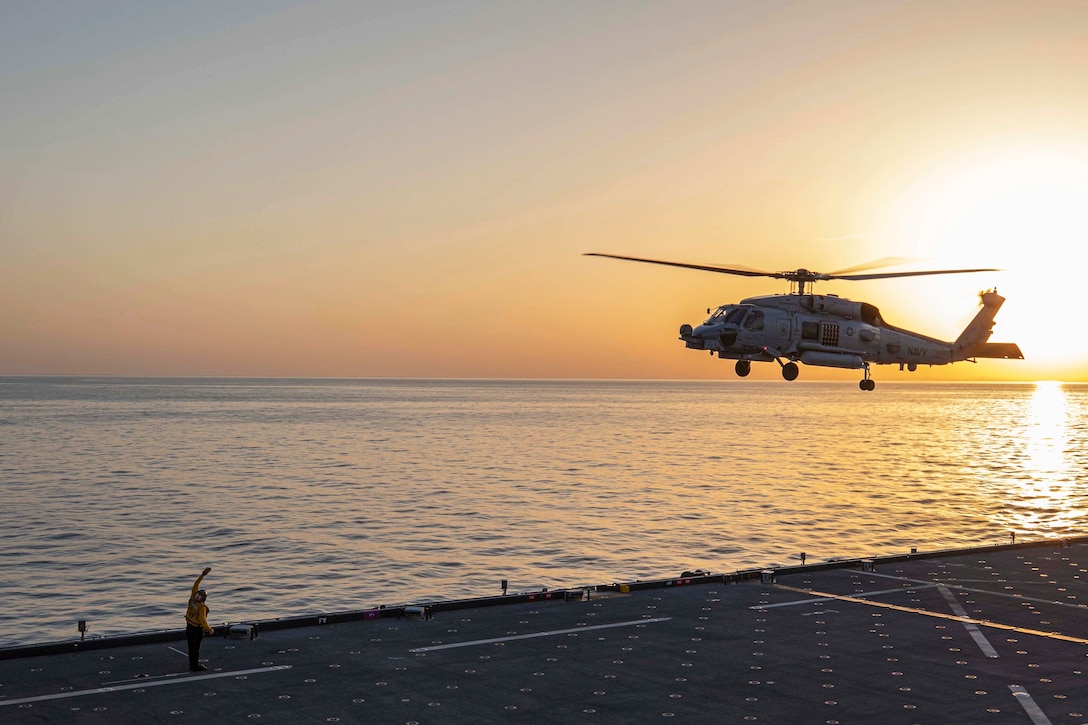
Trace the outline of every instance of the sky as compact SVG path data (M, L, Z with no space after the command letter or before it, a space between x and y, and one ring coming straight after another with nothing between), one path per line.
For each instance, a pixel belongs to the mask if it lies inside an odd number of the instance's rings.
M1027 360L966 363L907 372L875 367L876 380L1088 380L1082 272L1088 261L1088 2L924 0L462 2L110 1L0 3L0 374L526 378L733 379L733 364L683 347L677 329L704 320L707 308L759 294L788 292L786 283L584 257L597 252L775 271L802 268L831 272L891 256L909 261L888 270L995 267L1002 272L880 281L819 283L816 290L877 304L888 323L952 341L978 308L978 291L995 287L1006 297L992 340L1018 342ZM854 379L860 373L802 366L801 379ZM779 378L777 365L754 365L753 378Z

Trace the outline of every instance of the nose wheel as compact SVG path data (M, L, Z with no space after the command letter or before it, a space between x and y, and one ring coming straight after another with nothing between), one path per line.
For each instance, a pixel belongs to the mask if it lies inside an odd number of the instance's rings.
M860 390L868 392L875 390L875 382L870 377L870 369L867 363L864 368L864 378L859 383Z

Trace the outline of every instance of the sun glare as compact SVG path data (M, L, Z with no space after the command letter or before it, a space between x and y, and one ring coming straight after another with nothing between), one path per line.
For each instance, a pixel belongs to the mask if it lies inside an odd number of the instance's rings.
M1060 383L1053 381L1037 382L1031 402L1031 416L1027 449L1032 469L1045 479L1054 478L1067 470L1064 453L1067 436L1067 420L1065 395Z
M1076 471L1066 454L1069 444L1070 433L1066 394L1062 385L1054 381L1038 382L1030 401L1026 426L1027 438L1024 442L1031 476L1020 483L1018 497L1020 503L1011 525L1019 531L1047 535L1052 527L1075 526L1079 513L1070 506L1070 490L1076 483Z
M1069 380L1088 379L1088 370L1080 361L1088 359L1088 340L1069 323L1083 307L1079 274L1088 261L1088 151L1057 151L1010 152L960 163L937 179L921 185L895 212L896 244L931 265L953 268L997 267L1003 272L978 274L973 278L978 286L995 286L1008 301L998 316L993 340L1018 342L1026 357L1026 366L1038 371L1035 375ZM928 277L926 293L928 312L938 317L962 306L962 285Z

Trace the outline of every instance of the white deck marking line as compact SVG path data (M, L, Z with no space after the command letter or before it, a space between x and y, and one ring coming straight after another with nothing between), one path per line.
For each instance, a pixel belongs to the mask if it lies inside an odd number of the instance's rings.
M977 625L972 622L963 622L965 628L984 654L990 658L998 658L999 656L996 650L986 638ZM952 610L956 615L965 619L970 617L966 611L960 604L948 587L940 583L937 588L949 605Z
M838 595L819 591L803 589L776 584L776 588L810 595L816 597L828 598L840 601L855 603L940 619L961 622L969 622L980 626L1009 631L1032 636L1037 636L1059 641L1065 641L1088 646L1088 639L1064 635L1060 633L1029 629L1007 624L967 617L963 617L922 609L868 600L846 595Z
M607 624L541 632L519 635L514 635L503 637L469 641L410 649L410 653L419 653L481 645L553 636L614 628L635 626L644 624L661 622L671 620L671 617L659 617Z
M971 588L944 582L928 582L932 584L941 584L949 588L962 591L1012 599L1019 601L1026 601L1079 609L1088 608L1086 604L1074 604L1053 600L1038 598L983 589ZM868 575L908 582L922 583L925 581L889 575L866 572Z
M177 649L172 646L167 646L167 649L169 649L174 652L187 658L188 654Z
M830 601L834 601L835 597L828 597L824 598L811 598L766 605L758 605L750 606L749 609L758 610L809 604L816 602ZM914 586L860 593L852 595L856 597L861 598L915 590L934 587L934 584L921 584Z
M279 671L290 669L291 665L276 666L200 675L178 679L136 683L124 685L102 687L84 690L64 692L4 701L0 702L0 707L46 701L65 699L89 695L110 693L152 687L187 683L197 681L264 673Z
M191 675L193 673L188 672L182 672L168 673L160 675L150 675L115 681L102 682L102 686L106 686L134 682L146 682L160 679L182 677Z
M1010 685L1009 689L1031 719L1034 725L1052 725L1050 720L1022 686L1018 685Z

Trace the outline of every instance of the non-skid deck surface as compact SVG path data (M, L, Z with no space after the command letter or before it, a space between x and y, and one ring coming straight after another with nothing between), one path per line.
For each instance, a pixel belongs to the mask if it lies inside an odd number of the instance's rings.
M524 603L437 613L432 619L381 619L266 632L254 640L206 639L202 651L210 670L189 674L183 641L0 660L0 722L155 723L452 723L520 722L897 723L1088 723L1088 544L978 552L876 564L873 570L812 568L776 576L775 581L693 585L592 595L589 600Z

